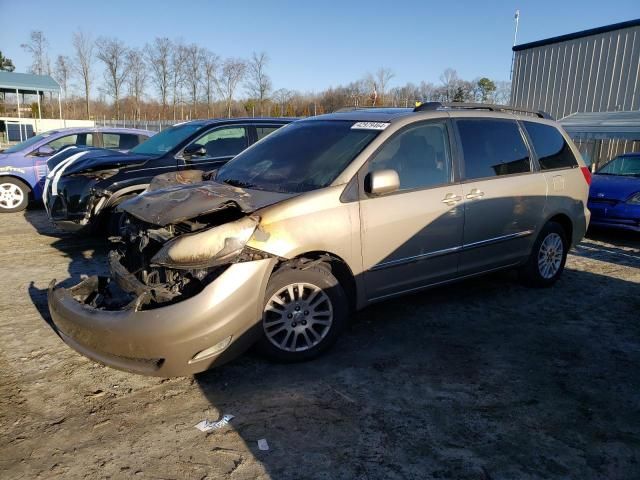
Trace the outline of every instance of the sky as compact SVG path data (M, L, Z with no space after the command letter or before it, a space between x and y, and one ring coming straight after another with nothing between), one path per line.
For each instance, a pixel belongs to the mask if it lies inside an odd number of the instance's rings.
M18 72L28 71L30 57L19 45L27 41L31 30L42 30L49 41L49 56L53 61L58 54L72 55L71 38L74 31L81 29L95 37L102 35L119 37L130 47L141 47L155 37L165 36L206 47L222 57L249 57L253 51L266 51L271 60L268 69L275 89L284 88L307 92L314 92L356 80L382 66L389 68L395 73L389 87L422 80L438 83L440 74L447 67L455 68L461 78L470 79L485 76L495 80L508 80L514 31L514 11L520 9L519 44L640 17L640 0L591 0L573 1L553 0L485 1L481 2L410 0L385 1L335 0L307 1L250 0L236 1L197 0L181 1L114 0L103 2L58 0L19 2L12 0L0 0L0 52L13 60Z

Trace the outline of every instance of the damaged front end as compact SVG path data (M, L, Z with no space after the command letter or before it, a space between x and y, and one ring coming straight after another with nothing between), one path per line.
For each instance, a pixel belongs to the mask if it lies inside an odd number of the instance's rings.
M267 282L280 257L247 246L250 240L264 235L259 227L260 219L254 212L265 205L278 201L282 196L253 196L233 187L211 183L184 185L145 193L120 205L124 217L118 237L110 237L114 247L108 256L110 275L92 276L69 289L51 284L48 297L49 308L53 322L65 342L84 355L113 367L144 374L170 376L196 373L234 358L254 342L257 338Z
M160 227L146 224L129 216L121 228L121 237L110 238L117 246L109 254L110 278L101 280L98 290L81 301L97 309L116 310L123 309L146 310L168 305L196 295L233 263L270 258L268 254L245 247L246 243L253 234L259 222L259 218L255 216L244 216L238 211L226 211Z
M108 254L110 276L90 276L74 287L66 289L51 284L48 301L53 322L65 342L84 355L113 367L144 374L162 376L193 374L235 358L256 340L267 280L278 259L268 254L246 247L259 222L258 217L227 209L220 212L161 227L147 224L134 218L127 218L120 237L113 239L117 247Z

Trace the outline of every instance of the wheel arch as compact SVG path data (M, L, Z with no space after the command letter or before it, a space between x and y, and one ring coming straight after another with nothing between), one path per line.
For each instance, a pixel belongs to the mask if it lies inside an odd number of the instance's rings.
M570 216L565 213L559 212L551 216L546 220L545 224L549 222L554 222L559 224L567 234L567 239L570 245L574 244L573 243L573 233L574 229L573 222L570 217Z
M331 272L336 278L345 291L351 311L356 310L358 304L357 297L358 293L357 289L355 276L346 261L339 256L327 251L311 251L300 254L293 258L282 263L284 265L302 261L309 261L313 262L318 261L328 264L331 269Z
M148 184L138 184L134 185L131 185L117 190L112 193L105 205L105 208L112 208L120 203L125 196L132 194L139 194L143 192L148 186Z

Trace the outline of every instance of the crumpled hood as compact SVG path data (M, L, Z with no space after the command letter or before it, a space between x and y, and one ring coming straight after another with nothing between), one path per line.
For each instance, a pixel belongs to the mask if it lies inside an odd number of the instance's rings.
M227 208L236 208L248 214L296 195L291 194L244 189L212 181L205 181L194 183L182 183L178 180L175 186L155 190L151 187L148 191L121 204L118 208L145 222L161 226L176 223ZM179 177L181 172L174 173Z
M152 157L148 155L132 154L124 154L116 151L105 149L100 149L87 153L79 158L65 168L65 175L75 174L82 172L95 171L107 169L118 168L143 164Z
M613 200L624 201L634 193L640 191L640 178L629 176L593 174L589 197L600 198Z

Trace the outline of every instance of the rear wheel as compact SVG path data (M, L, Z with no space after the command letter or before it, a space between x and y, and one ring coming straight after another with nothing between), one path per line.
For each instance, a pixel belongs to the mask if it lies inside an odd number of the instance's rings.
M30 188L23 182L13 178L0 179L0 212L8 213L21 211L25 209L29 202L29 198Z
M519 272L521 280L528 286L537 287L547 287L553 285L561 275L564 269L569 246L565 231L561 225L555 222L548 222L543 228L535 242L530 256L526 264L521 268Z
M262 352L274 359L293 362L307 360L316 356L334 344L346 321L348 309L348 302L344 291L338 281L332 274L329 266L321 264L306 268L285 266L274 273L267 284L262 321L262 335L258 345Z

